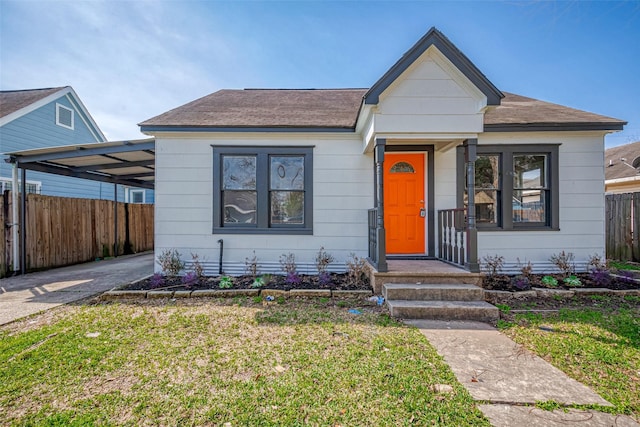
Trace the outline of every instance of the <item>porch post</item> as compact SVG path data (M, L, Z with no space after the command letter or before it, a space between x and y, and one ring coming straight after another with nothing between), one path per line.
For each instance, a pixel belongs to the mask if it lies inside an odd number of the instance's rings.
M385 151L386 139L382 139L376 138L375 143L376 180L377 187L376 192L377 223L376 230L377 254L377 268L378 272L388 272L388 266L386 260L386 235L384 225L384 200L383 177L384 153Z
M20 263L20 269L21 275L27 274L26 273L27 266L26 261L27 247L26 212L27 189L26 180L26 169L22 167L21 172L22 187L20 188L21 192L21 200L20 223L19 229L20 235L20 244L21 248Z
M475 163L477 156L477 139L467 139L464 143L466 150L467 187L468 200L467 211L467 248L466 246L467 253L465 265L470 272L479 272L477 245L476 211L475 204Z

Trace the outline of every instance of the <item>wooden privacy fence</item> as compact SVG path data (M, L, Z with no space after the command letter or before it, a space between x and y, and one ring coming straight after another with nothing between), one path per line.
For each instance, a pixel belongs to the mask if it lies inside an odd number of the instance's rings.
M606 196L606 254L608 259L640 262L640 192L635 193L613 194Z
M106 200L67 198L28 194L26 202L26 227L27 234L26 261L27 271L43 269L85 262L113 255L114 237L114 202ZM147 204L129 204L118 202L118 254L133 253L153 249L154 206ZM13 245L20 242L12 242L12 200L10 192L6 190L0 199L0 223L4 224L4 233L0 242L0 277L7 275L13 268Z

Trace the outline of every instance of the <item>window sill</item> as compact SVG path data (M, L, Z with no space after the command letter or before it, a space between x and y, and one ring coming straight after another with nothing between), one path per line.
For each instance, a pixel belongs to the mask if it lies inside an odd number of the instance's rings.
M286 228L282 227L278 228L266 228L268 229L260 228L238 227L213 227L213 234L235 234L242 235L240 234L253 235L313 235L313 229L309 228Z
M521 226L517 227L510 228L494 227L476 227L479 232L510 232L517 231L515 232L524 231L560 231L560 228L556 228L544 226L529 226L527 227Z

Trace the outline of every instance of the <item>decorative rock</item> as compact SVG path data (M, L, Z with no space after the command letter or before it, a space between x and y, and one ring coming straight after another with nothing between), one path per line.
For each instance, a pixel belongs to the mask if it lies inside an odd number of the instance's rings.
M331 295L335 298L365 298L371 296L373 292L372 290L332 290Z
M276 289L263 289L259 292L261 296L271 296L276 297L276 298L281 296L287 298L289 295L289 291L282 290Z
M574 291L576 295L613 295L612 290L608 289L600 288L576 288Z
M192 291L191 296L192 298L205 297L215 297L220 296L217 290L210 289L207 289L203 290L196 290Z
M291 297L331 297L331 290L327 289L293 289L288 292Z
M447 384L434 384L431 388L434 393L441 394L448 394L453 393L454 390L452 386Z
M147 298L151 299L154 298L169 298L173 297L174 291L163 290L160 290L156 291L148 291L147 294Z
M617 296L640 296L640 289L632 289L628 290L611 290L611 294Z
M183 290L178 290L180 291L175 291L173 296L175 297L173 298L188 298L191 296L192 292L193 291Z
M576 293L572 290L557 289L539 288L533 288L533 289L538 297L555 298L559 297L566 298L572 298Z

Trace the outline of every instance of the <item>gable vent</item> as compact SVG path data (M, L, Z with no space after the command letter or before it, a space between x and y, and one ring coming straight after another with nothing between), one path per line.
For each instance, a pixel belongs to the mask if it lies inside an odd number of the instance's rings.
M74 129L74 111L66 106L60 104L56 104L56 124L63 127L70 129Z

